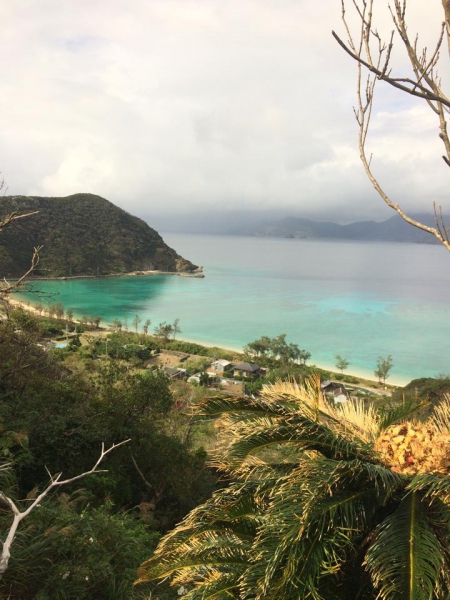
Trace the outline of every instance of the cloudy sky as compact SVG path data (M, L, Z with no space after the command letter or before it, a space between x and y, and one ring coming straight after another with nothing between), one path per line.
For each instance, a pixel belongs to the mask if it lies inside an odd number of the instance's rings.
M330 36L333 28L343 35L339 0L121 0L13 0L1 2L0 169L12 194L66 195L80 191L100 194L132 213L147 217L164 214L207 213L216 210L263 210L277 208L287 213L345 222L366 218L384 219L391 216L365 178L358 156L352 107L355 101L355 66ZM370 142L376 172L390 195L412 210L431 210L432 201L447 202L448 169L442 161L436 121L425 105L380 86ZM443 16L441 1L410 0L411 31L419 30L425 43L436 39ZM380 29L388 27L385 13L380 12ZM405 58L399 53L395 57L400 70ZM383 9L384 0L374 3Z

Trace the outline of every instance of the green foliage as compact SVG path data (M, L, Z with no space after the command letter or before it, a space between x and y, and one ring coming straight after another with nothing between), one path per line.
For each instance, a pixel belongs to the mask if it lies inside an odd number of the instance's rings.
M298 345L286 342L286 334L282 334L272 339L267 336L263 336L259 339L249 343L244 348L244 354L253 360L258 360L258 362L264 366L270 366L278 363L282 365L297 363L304 365L311 358L311 354L305 350L301 350Z
M45 502L31 513L26 528L16 540L9 569L1 581L0 590L18 600L27 600L31 598L47 599L100 600L126 600L140 597L133 590L136 568L158 541L159 534L150 530L135 516L114 511L112 505L106 505L96 508L87 504L81 491L70 496L63 494ZM1 529L8 525L9 520L6 514L0 518Z
M348 383L358 383L359 379L353 376L349 375L345 375L341 373L342 374L336 374L334 375L334 379Z
M155 336L163 342L166 343L170 340L171 336L175 340L176 335L182 331L179 325L179 319L175 319L172 324L164 322L160 323L155 329L154 332Z
M200 406L201 413L210 417L223 416L218 425L222 434L215 460L230 484L189 514L178 527L161 541L153 557L146 561L139 571L141 582L170 577L187 589L186 599L224 598L341 600L356 598L367 600L444 600L448 599L450 552L449 478L432 472L415 475L400 474L381 461L374 443L384 428L397 419L401 422L415 409L410 404L379 416L356 407L342 415L320 400L318 381L303 384L280 384L266 389L260 399L215 397Z
M380 380L378 381L385 383L387 378L389 377L389 373L393 366L393 362L392 358L389 354L386 358L379 357L377 361L377 367L374 372L375 376Z
M397 402L401 402L404 398L408 400L415 399L427 401L428 400L435 403L442 399L444 395L450 393L450 378L446 377L441 378L422 378L413 380L403 388L398 388L393 392L392 397L393 401Z
M190 271L196 267L166 245L160 235L140 219L115 206L103 198L90 194L76 194L68 197L56 198L13 196L0 198L0 216L16 212L39 211L37 215L22 221L20 229L12 227L4 229L0 241L0 263L3 269L1 276L13 277L21 275L29 268L29 262L35 247L43 246L36 275L48 277L67 277L79 275L90 275L95 276L113 273L123 273L137 270Z
M107 446L131 437L131 442L110 455L105 466L108 472L85 478L83 482L89 502L82 520L79 506L66 510L56 494L23 521L12 549L13 562L2 589L9 590L14 598L134 598L131 582L135 577L135 568L152 547L157 536L180 520L184 515L212 492L215 484L214 473L205 467L206 455L201 451L193 451L189 444L191 422L174 403L167 376L160 369L135 373L128 362L111 359L92 361L80 358L87 347L78 348L76 338L69 348L47 352L38 344L41 334L39 321L23 311L12 311L10 318L0 323L0 456L13 463L18 480L11 489L14 498L23 499L38 485L46 485L48 471L70 477L90 469L99 455L102 441ZM115 342L137 341L134 334L115 334L108 345L108 352ZM10 522L10 512L0 512L0 537ZM84 547L86 536L100 541ZM8 487L1 480L0 489L8 492ZM97 352L102 350L103 340L94 348ZM177 423L175 435L173 424L175 418Z
M91 346L91 353L100 356L106 356L128 361L135 359L138 361L144 361L150 358L152 352L157 347L154 341L143 336L130 333L113 333L104 338L100 338L94 341Z
M335 358L336 362L336 368L340 371L342 372L347 369L349 365L349 361L338 354L336 354L334 358Z

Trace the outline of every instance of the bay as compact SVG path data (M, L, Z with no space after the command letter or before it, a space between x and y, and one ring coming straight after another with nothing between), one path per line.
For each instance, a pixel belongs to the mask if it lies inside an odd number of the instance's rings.
M135 315L152 320L152 326L179 318L182 331L180 338L236 349L263 335L274 336L285 332L289 341L312 353L311 363L334 369L334 354L340 354L351 363L347 371L372 377L378 356L392 355L394 364L391 382L404 383L414 378L450 374L449 342L450 338L450 256L442 247L431 245L282 239L184 234L165 234L164 240L189 260L204 267L206 278L200 279L171 276L130 277L38 282L41 290L58 294L51 302L61 301L66 308L72 308L76 315L101 315L104 323L110 323L114 318L127 319L130 329Z

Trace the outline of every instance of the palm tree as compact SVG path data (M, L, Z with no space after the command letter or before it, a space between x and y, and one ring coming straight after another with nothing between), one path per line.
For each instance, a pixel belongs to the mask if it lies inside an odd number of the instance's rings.
M381 413L359 401L349 401L342 408L328 404L320 391L320 380L314 378L302 384L280 383L264 387L260 398L212 398L201 409L210 416L219 416L220 437L214 464L231 483L189 514L182 523L162 540L154 555L139 570L140 582L171 577L173 585L184 586L187 600L225 599L340 600L440 600L450 598L450 398L440 405L424 423L411 420L417 407L408 403Z

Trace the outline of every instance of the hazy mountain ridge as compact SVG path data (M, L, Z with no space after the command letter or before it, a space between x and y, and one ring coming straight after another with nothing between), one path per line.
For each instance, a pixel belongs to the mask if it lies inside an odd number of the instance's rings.
M239 227L229 233L262 237L286 237L298 239L329 239L371 241L391 241L417 243L438 243L431 235L405 222L398 214L383 222L367 221L360 221L346 225L342 225L332 222L321 222L297 217L287 218L275 221ZM435 226L433 218L427 215L415 215L419 220L429 226Z
M434 244L438 243L433 236L406 223L398 214L383 221L366 220L356 221L346 225L342 225L331 220L324 221L294 216L285 213L263 210L224 210L218 209L205 216L204 212L200 214L194 212L169 215L153 215L151 220L159 230L169 233L186 233L216 235L234 235L307 239L333 239L340 240L402 242ZM414 214L414 218L429 226L435 227L433 214Z
M81 193L65 197L7 196L0 199L0 217L12 213L39 211L37 215L17 221L2 231L0 238L0 254L1 276L10 277L18 276L28 269L34 247L43 246L35 275L53 277L85 275L103 275L136 271L156 270L172 272L191 272L197 269L191 262L178 255L175 250L166 245L161 236L141 219L132 215L103 198L92 194Z

